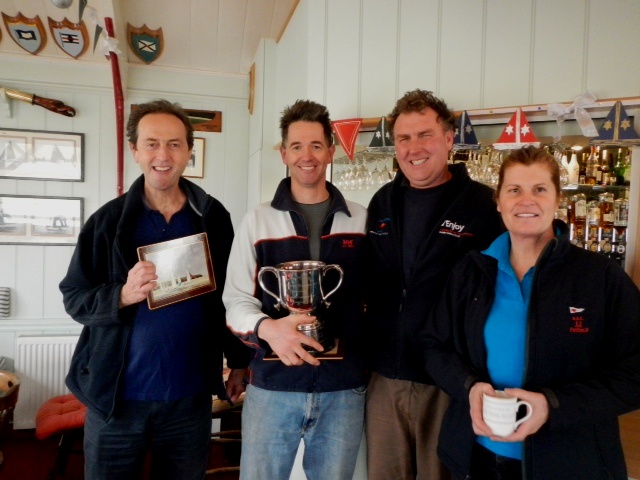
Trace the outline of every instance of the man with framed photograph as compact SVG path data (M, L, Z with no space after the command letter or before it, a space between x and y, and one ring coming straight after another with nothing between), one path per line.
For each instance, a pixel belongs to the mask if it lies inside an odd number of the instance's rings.
M221 203L181 176L190 158L193 145L193 129L182 107L164 99L139 105L131 114L127 126L130 151L143 172L125 194L103 205L83 225L67 274L60 285L67 313L83 326L66 381L68 387L87 407L84 443L85 479L135 478L140 474L146 451L152 451L151 478L204 478L209 448L213 393L235 402L244 390L244 382L251 353L226 327L224 306L221 297L233 235L230 215ZM207 233L217 290L152 310L148 307L147 298L158 285L155 264L138 260L137 248L198 234ZM232 369L225 389L222 376L223 353Z

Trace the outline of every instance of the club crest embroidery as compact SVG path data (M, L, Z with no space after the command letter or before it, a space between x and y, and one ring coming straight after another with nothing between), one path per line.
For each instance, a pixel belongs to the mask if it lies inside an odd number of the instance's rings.
M142 27L134 27L128 23L127 26L127 39L129 46L135 55L146 64L149 64L156 60L162 53L164 45L162 27L155 30L148 28L145 23Z
M392 219L388 218L388 217L377 221L373 230L369 232L375 235L388 235L390 230L391 220Z
M35 55L42 50L46 43L46 36L44 27L39 17L28 18L20 13L16 16L9 16L4 13L2 13L4 23L7 30L12 39L22 48L31 54Z
M570 322L569 333L584 334L589 332L589 328L583 314L585 308L575 307L569 307L570 318Z
M76 59L84 53L89 45L88 32L84 22L79 23L73 23L66 18L61 22L55 21L49 17L48 20L51 33L57 45L67 54Z

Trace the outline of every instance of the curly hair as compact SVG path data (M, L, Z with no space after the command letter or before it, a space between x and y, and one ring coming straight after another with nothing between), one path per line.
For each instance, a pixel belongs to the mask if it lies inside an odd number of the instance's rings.
M282 141L282 146L285 146L288 136L288 129L291 124L299 121L312 122L316 122L321 124L328 147L333 144L333 139L332 135L331 122L327 108L321 104L308 100L299 100L292 105L285 108L282 113L280 121L280 125Z
M455 127L455 118L453 113L444 101L433 94L434 92L418 89L412 91L406 92L404 96L397 101L394 108L388 117L390 134L393 135L395 123L400 114L405 113L421 112L429 107L437 113L437 119L442 125L445 131L453 131Z
M129 142L136 146L138 139L138 127L139 123L143 117L149 114L163 113L172 115L179 119L184 124L186 131L186 137L189 150L193 149L194 139L193 127L186 113L179 103L172 103L163 99L157 99L150 102L139 104L136 108L132 110L127 123L126 133Z

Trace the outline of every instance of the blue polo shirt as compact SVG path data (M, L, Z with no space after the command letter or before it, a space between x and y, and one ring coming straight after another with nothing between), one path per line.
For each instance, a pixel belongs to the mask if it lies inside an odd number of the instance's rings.
M527 320L534 271L533 267L528 270L520 283L509 260L511 246L509 233L505 232L494 241L483 253L496 259L498 263L495 298L485 326L484 338L487 355L487 365L492 384L497 389L522 387L525 363ZM478 436L476 440L486 448L500 455L522 460L522 442L509 443L492 441L487 437Z
M171 401L192 396L206 391L205 370L206 332L201 297L196 297L156 309L150 310L146 301L139 303L128 343L122 398L129 400L154 401ZM134 240L136 246L143 246L184 237L198 232L199 218L188 203L167 222L161 213L147 208L138 223Z

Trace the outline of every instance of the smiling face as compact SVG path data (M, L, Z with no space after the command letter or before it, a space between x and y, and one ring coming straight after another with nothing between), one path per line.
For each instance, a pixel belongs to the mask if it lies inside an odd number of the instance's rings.
M447 167L449 153L453 144L453 131L445 130L442 123L438 121L437 113L431 107L419 112L413 112L403 113L398 116L393 129L396 154L399 167L413 188L429 188L437 186L449 180L451 176Z
M332 162L335 149L334 145L328 146L322 125L316 122L297 121L289 125L286 144L281 146L280 151L283 163L289 168L292 185L292 192L296 201L307 202L302 200L302 193L306 199L310 193L327 191L325 183L327 166Z
M129 144L133 157L140 167L145 177L145 190L150 189L157 193L164 192L172 192L178 188L178 181L191 157L191 151L188 146L186 129L182 121L173 115L164 113L152 113L144 116L140 121L137 128L138 135L137 144Z
M524 240L534 240L545 243L554 236L552 223L560 201L559 193L553 181L550 168L542 163L533 163L529 165L515 164L511 165L504 170L504 178L499 191L497 199L498 210L501 214L504 223L513 241Z

